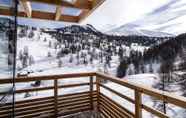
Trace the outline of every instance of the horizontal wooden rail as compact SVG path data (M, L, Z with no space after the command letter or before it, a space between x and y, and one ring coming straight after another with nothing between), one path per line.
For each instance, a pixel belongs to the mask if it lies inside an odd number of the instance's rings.
M23 89L17 90L16 89L15 93L20 93L33 92L38 91L36 92L42 91L51 90L55 88L52 86L48 86L46 87L35 87ZM87 86L91 84L87 82L87 83L73 84L66 85L62 85L58 86L58 89L63 88L69 88L78 87ZM0 95L2 95L6 94L6 92L0 92ZM95 84L95 83L96 82L92 83Z
M54 75L40 76L24 77L16 78L15 81L17 83L21 83L34 81L41 80L47 80L62 79L70 79L74 78L72 79L83 77L87 77L94 76L97 74L94 72L89 72L85 73L76 73L68 74ZM12 82L12 78L9 78L5 79L0 79L0 84L11 84Z
M135 99L134 101L133 99L122 94L106 86L102 84L100 84L100 86L115 94L124 99L132 103L135 103Z

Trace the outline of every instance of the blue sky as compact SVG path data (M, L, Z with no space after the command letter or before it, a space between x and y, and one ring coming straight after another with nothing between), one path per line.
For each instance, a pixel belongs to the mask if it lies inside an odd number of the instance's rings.
M39 27L50 28L63 27L70 24L72 23L62 22L50 21L46 20L32 19L23 18L19 18L18 20L18 24L31 25L29 26ZM47 12L52 12L54 13L56 9L56 6L52 5L45 4L39 3L34 3L34 1L31 5L33 10L37 10ZM77 15L80 13L80 10L78 9L69 8L63 7L62 10L63 11L62 14L67 14L76 16Z
M18 18L18 24L28 25L36 27L54 28L59 27L63 27L70 24L72 23L62 22L57 22L45 20L32 19L22 18ZM31 5L33 10L38 10L46 12L53 12L54 14L56 7L53 5L44 4L40 3L36 3L32 2ZM63 11L62 14L72 15L76 16L77 14L78 16L81 11L82 10L71 8L69 8L63 7L62 10ZM0 0L0 4L3 5L10 6L11 2L10 1L12 0ZM19 8L20 9L21 9L20 5Z
M63 27L70 24L71 23L61 22L51 21L45 20L31 19L23 18L19 18L18 20L18 24L23 24L32 26L37 27L53 28L59 27ZM35 3L33 1L31 5L33 10L37 10L47 12L52 12L54 13L56 9L56 6L52 5L45 4L41 3ZM75 15L79 15L80 11L79 9L69 8L63 7L62 10L63 11L62 14L67 14L77 16Z
M0 4L9 5L10 5L10 0L0 0Z

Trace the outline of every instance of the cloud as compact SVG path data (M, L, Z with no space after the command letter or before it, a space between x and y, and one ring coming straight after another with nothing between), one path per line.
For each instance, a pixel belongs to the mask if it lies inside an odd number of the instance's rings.
M97 28L102 30L107 24L119 26L136 20L140 18L141 17L143 17L149 13L165 4L172 0L106 0L98 9L85 20L82 24L91 24Z

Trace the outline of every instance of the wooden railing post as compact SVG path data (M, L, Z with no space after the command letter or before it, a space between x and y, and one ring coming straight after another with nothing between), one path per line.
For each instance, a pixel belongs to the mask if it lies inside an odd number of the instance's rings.
M141 92L139 92L136 88L135 90L135 118L142 118L142 106L141 103L142 105Z
M55 117L57 118L58 116L58 79L54 79L54 103Z
M96 77L96 87L97 101L97 111L100 112L100 78L98 77Z
M91 76L90 79L90 107L92 111L94 109L93 102L93 76Z

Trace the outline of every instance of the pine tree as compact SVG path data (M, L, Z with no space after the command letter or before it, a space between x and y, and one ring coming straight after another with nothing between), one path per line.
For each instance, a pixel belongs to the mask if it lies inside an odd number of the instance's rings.
M58 61L58 67L62 67L62 60L60 58Z
M22 60L22 64L23 68L27 67L28 65L28 56L26 55L24 55Z
M149 68L149 72L152 73L154 72L152 65L152 63L150 63Z
M43 41L46 42L47 40L46 36Z
M31 65L35 63L34 58L31 54L29 57L29 65Z
M23 55L28 56L29 56L29 51L28 46L24 46L23 53Z
M140 69L142 73L145 73L146 72L145 67L145 65L143 63L140 65Z
M48 45L50 49L52 47L52 43L53 42L49 41L49 45Z
M133 75L133 71L131 65L128 69L128 75Z
M69 62L72 63L73 61L73 56L74 55L70 54Z
M51 52L48 52L47 57L52 57Z
M126 71L128 67L127 61L126 60L122 60L124 61L121 61L117 69L117 77L121 78L125 76L126 75Z
M21 49L19 52L19 60L23 61L22 60L23 58L23 54Z

